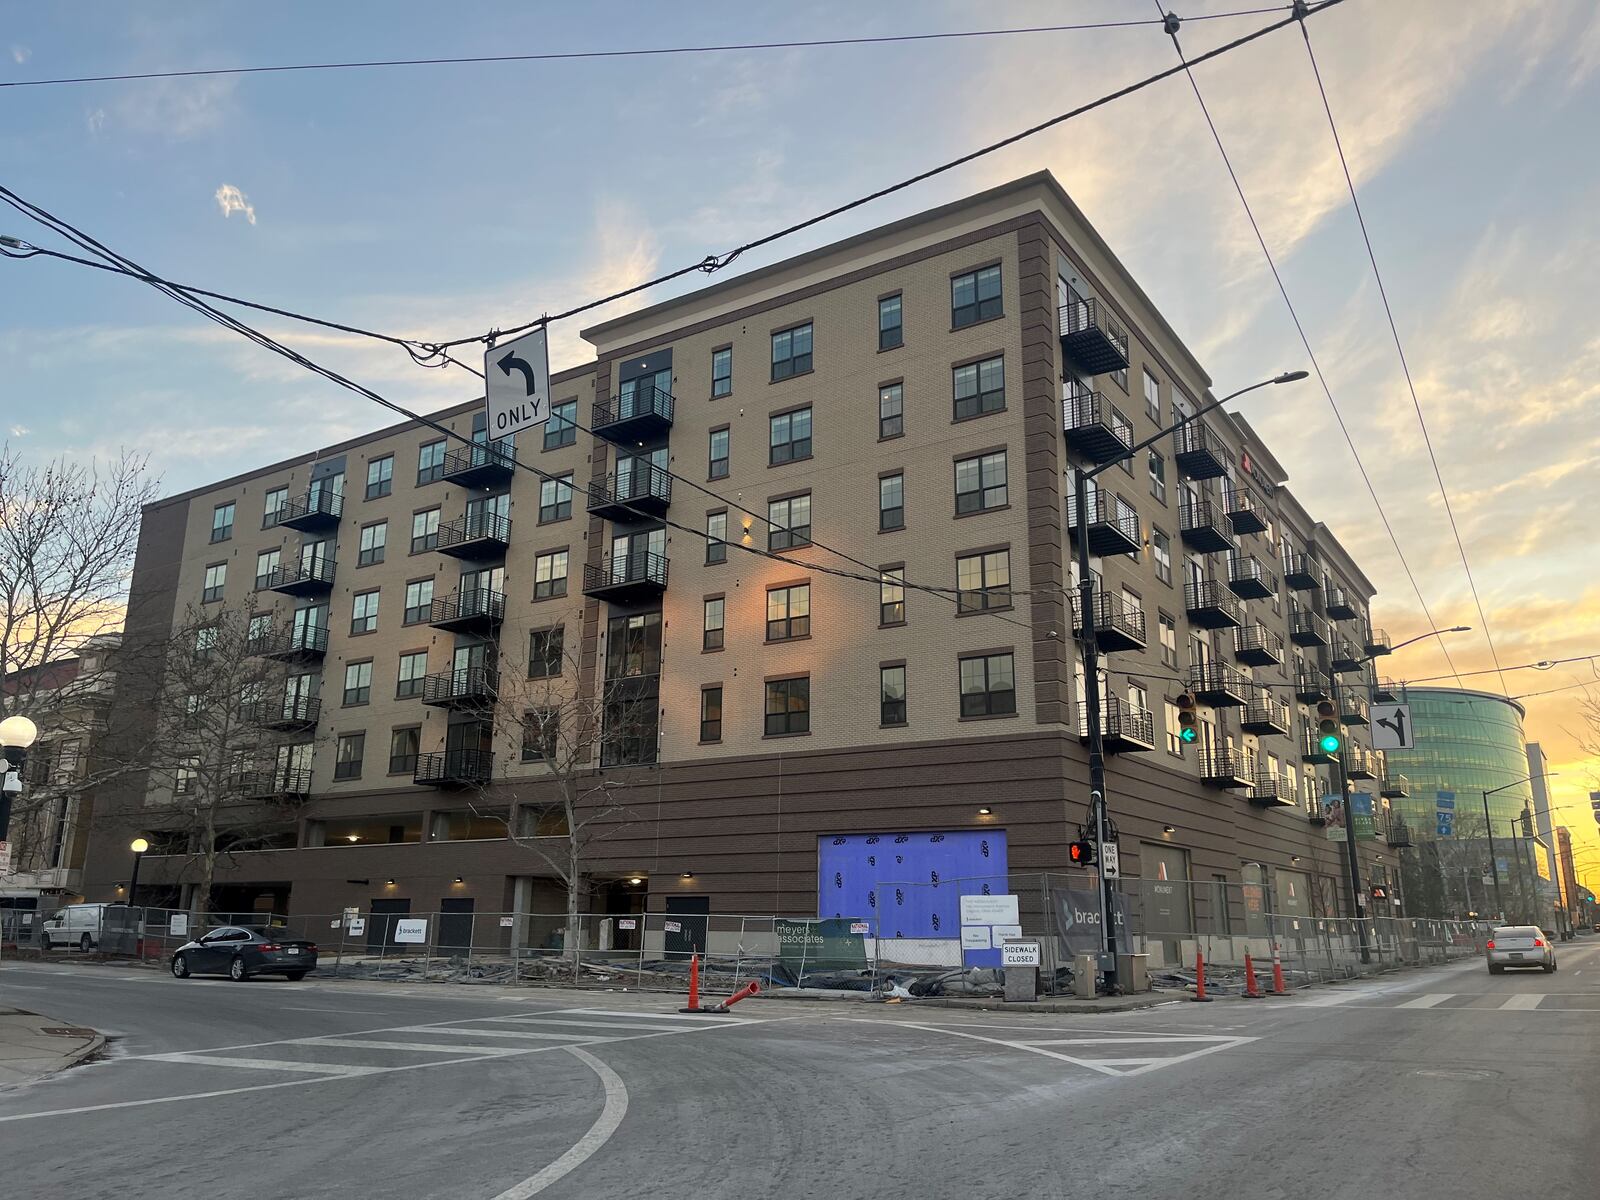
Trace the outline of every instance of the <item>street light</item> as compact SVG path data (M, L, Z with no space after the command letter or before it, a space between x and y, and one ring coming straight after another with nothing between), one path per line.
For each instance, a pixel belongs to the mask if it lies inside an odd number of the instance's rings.
M7 841L13 798L22 791L21 774L26 763L27 751L37 739L38 729L35 723L26 716L15 714L0 721L0 756L4 757L6 767L0 771L0 843Z
M1489 846L1491 872L1495 889L1496 904L1503 919L1506 913L1502 896L1493 830L1488 801L1490 795L1540 779L1554 776L1556 772L1549 772L1537 775L1530 775L1492 789L1481 789L1482 800Z
M128 891L128 903L131 907L135 902L136 890L142 857L150 848L150 842L143 836L136 836L130 843L129 848L134 856L133 864Z
M1307 371L1287 372L1236 391L1200 407L1112 459L1088 469L1074 468L1076 558L1081 613L1080 624L1085 683L1085 711L1089 748L1091 819L1094 823L1096 847L1104 848L1109 840L1099 682L1099 653L1096 640L1093 586L1088 540L1088 482L1113 466L1131 459L1159 440L1173 434L1197 418L1219 408L1236 397L1266 386L1307 379ZM1116 990L1116 939L1112 879L1100 868L1100 920L1102 967L1108 990Z

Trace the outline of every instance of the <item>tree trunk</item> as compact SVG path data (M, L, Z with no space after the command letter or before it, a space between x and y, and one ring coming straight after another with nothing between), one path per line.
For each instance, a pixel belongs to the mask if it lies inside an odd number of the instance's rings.
M579 857L579 848L574 841L569 842L570 850L567 879L566 947L575 982L579 967L582 936L579 921L581 874L581 865Z

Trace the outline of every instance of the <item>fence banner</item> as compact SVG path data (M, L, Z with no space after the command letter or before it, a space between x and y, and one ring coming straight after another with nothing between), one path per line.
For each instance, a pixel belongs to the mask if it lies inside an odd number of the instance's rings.
M778 936L780 961L796 970L831 969L845 970L866 968L866 956L864 934L865 923L849 918L833 918L817 920L775 918L773 924Z
M1051 890L1057 933L1069 954L1097 952L1101 946L1100 923L1100 899L1095 891L1056 887ZM1128 940L1130 928L1126 895L1114 894L1113 914L1119 946L1127 950L1131 944Z

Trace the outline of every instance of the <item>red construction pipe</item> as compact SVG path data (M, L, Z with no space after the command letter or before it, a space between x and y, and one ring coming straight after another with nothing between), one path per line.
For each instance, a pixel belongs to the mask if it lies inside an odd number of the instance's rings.
M1246 988L1243 994L1245 998L1261 998L1262 996L1255 974L1252 960L1250 954L1246 952L1244 960L1244 965L1246 980Z
M730 1008L734 1004L759 992L761 987L757 981L753 980L729 997L718 1007L723 1010Z
M1197 944L1196 955L1196 992L1193 999L1197 1002L1208 1002L1212 999L1205 994L1205 978L1203 953Z

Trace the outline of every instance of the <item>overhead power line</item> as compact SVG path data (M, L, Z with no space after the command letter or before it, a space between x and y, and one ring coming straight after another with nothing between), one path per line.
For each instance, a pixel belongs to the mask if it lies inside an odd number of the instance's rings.
M0 87L18 88L167 79L456 65L474 65L677 56L921 42L1141 27L1162 23L1158 20L1120 20L1069 24L892 35L643 48L379 60L361 60L192 69L0 81ZM1207 14L1186 20L1211 20L1266 14L1285 10L1280 6Z

